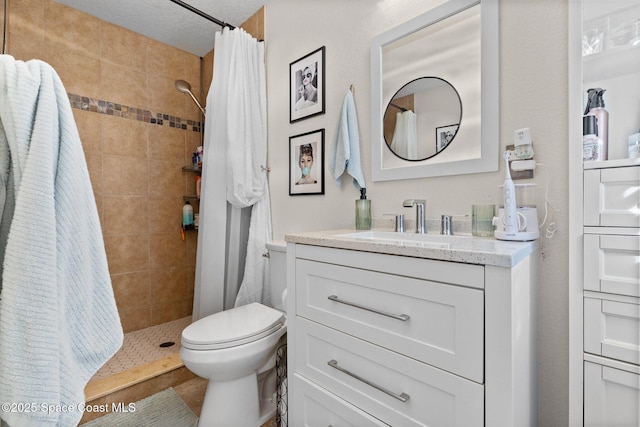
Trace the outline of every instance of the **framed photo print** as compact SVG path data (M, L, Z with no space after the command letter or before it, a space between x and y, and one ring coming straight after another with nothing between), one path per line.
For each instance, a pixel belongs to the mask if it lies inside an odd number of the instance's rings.
M436 127L436 153L441 151L448 146L448 145L454 137L458 129L459 125L455 124L456 125L452 125L440 127Z
M290 64L290 123L324 113L325 111L325 48L324 46L316 50L295 61Z
M289 181L289 195L305 195L324 194L324 135L325 129L321 129L294 136L289 138L289 160L290 164Z

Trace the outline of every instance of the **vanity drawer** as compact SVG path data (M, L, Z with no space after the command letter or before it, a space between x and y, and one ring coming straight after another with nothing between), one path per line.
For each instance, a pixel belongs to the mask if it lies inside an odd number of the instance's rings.
M295 348L296 372L330 391L378 419L393 426L454 426L463 427L484 426L484 386L473 382L338 331L298 317L295 330Z
M331 426L336 427L365 427L388 426L388 425L360 410L354 406L300 376L296 373L292 378L296 392L290 399L289 414L289 425L299 427Z
M639 409L640 395L640 377L637 373L590 362L585 360L584 365L584 426L602 427L607 426L640 426L640 413Z
M480 383L484 381L484 294L482 290L325 263L296 259L296 314L355 336Z
M584 289L615 294L634 296L640 296L640 270L636 261L640 255L640 236L606 235L584 234Z
M599 355L635 364L640 364L640 301L636 298L616 298L612 296L601 295L590 297L585 295L584 302L584 351L590 353Z
M640 170L640 166L631 166L618 168L602 169L592 169L584 171L584 226L640 227Z

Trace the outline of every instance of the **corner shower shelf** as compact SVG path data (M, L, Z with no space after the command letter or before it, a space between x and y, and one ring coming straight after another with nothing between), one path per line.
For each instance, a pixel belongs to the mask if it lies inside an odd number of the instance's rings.
M182 170L183 172L187 172L194 173L200 175L202 171L201 168L195 169L194 169L192 165L182 166ZM201 198L197 195L184 195L183 198L184 201L194 201L199 202Z
M194 169L192 165L190 165L182 167L182 171L185 172L191 172L200 174L202 172L201 168L195 169Z

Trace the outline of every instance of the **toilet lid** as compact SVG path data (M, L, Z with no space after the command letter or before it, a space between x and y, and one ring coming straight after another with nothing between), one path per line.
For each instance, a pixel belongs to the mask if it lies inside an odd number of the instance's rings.
M256 340L278 329L284 322L286 316L282 312L258 303L252 303L247 305L227 310L208 316L197 321L185 328L182 333L182 345L193 349L206 347L210 349L228 347L242 344Z

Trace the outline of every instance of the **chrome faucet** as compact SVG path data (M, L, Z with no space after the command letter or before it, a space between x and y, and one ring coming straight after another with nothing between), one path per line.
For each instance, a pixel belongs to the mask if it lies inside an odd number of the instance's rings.
M403 201L403 207L411 207L416 206L416 233L422 234L426 233L425 219L425 215L424 211L425 211L426 200L416 199L408 199Z

